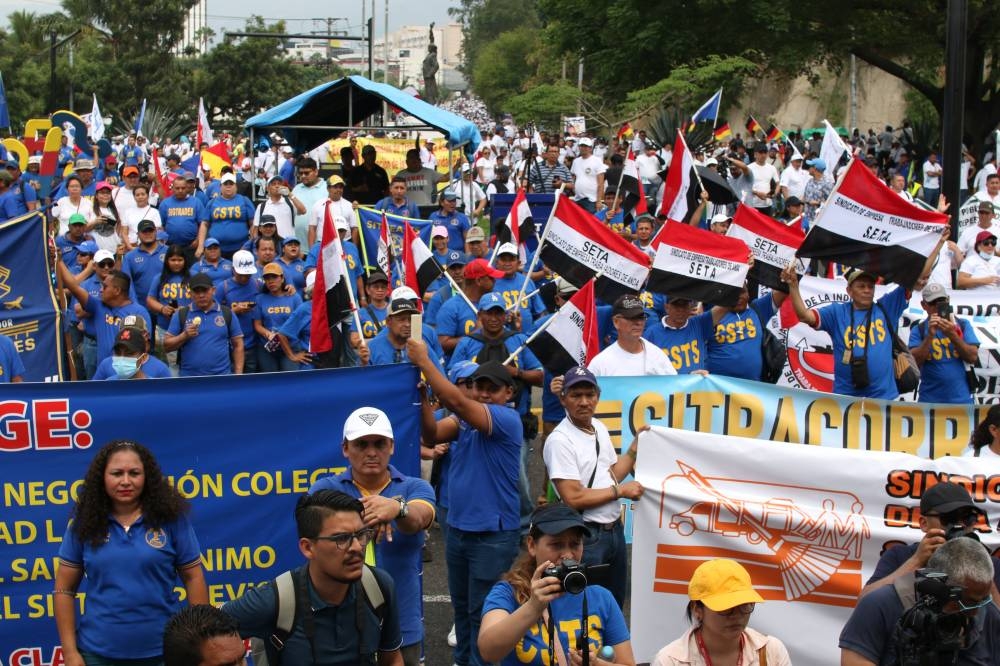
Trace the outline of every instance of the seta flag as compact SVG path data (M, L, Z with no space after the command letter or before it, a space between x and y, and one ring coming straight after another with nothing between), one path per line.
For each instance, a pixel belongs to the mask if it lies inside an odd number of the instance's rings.
M691 119L691 123L706 122L710 121L714 123L717 119L719 113L721 101L722 87L717 92L694 113Z
M729 237L742 240L753 254L754 262L749 271L749 276L762 284L775 290L788 293L788 286L780 280L781 271L789 264L796 260L795 255L805 236L800 224L787 225L741 203L738 208L727 233Z
M766 131L766 139L769 141L775 141L784 135L782 131L775 125L771 124Z
M678 131L670 164L663 187L664 194L659 214L669 219L684 222L693 211L688 204L688 192L691 187L694 164L694 159L683 138L682 134Z
M525 242L527 238L533 235L535 229L530 208L526 199L526 192L524 188L519 188L511 208L504 222L496 228L497 247L505 243L512 243L517 247L519 259L524 265L527 261L527 250Z
M713 135L715 140L720 142L730 138L733 134L730 126L728 122L721 125L714 130Z
M379 269L387 276L389 285L393 285L391 270L391 259L392 251L390 237L389 223L383 211L376 258L376 263Z
M197 133L197 147L200 147L204 143L211 145L215 143L214 134L208 123L208 117L203 103L203 99L199 98Z
M746 244L738 238L730 238L668 219L663 226L666 232L660 234L658 244L654 242L655 252L652 269L647 286L648 291L666 293L673 297L683 297L716 305L733 306L737 303L746 280L750 252Z
M641 181L635 160L634 152L630 149L621 174L619 193L622 197L622 203L623 217L627 223L640 215L647 214L648 209Z
M763 128L756 120L751 114L745 125L746 129L752 135L758 132L763 132Z
M422 296L427 293L430 286L442 273L442 267L436 260L428 247L416 233L407 220L404 224L404 240L402 250L402 257L404 276L404 284L414 290L417 294ZM422 297L418 302L418 307L422 309Z
M349 276L343 258L343 249L332 219L328 205L324 217L322 243L317 261L311 324L310 352L325 354L332 360L323 363L324 367L336 367L340 365L340 360L346 341L343 325L344 320L351 314L353 308L348 283Z
M611 230L566 196L557 196L544 238L544 242L539 249L539 256L546 266L580 289L589 280L600 273L595 285L596 296L607 302L612 302L620 295L640 292L649 272L649 258L647 254Z
M599 336L594 293L594 280L590 280L569 299L552 317L545 329L527 342L528 347L542 363L547 370L556 376L564 374L571 368L578 365L586 367L599 351Z
M909 289L919 277L927 259L936 248L949 219L948 215L922 209L904 200L877 177L859 160L852 160L835 188L811 224L808 234L797 252L797 256L832 260L866 270Z

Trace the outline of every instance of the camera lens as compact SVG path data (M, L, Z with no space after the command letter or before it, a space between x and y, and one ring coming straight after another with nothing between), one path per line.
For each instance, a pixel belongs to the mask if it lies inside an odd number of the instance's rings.
M573 594L577 594L583 591L587 587L588 583L586 576L582 571L572 571L567 573L563 581L563 586L566 592Z

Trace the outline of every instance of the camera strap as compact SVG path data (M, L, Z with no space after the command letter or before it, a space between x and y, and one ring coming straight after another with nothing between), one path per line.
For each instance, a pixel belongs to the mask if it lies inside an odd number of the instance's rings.
M548 607L543 611L542 618L544 623L546 624L549 636L549 652L552 657L554 662L559 666L567 666L566 656L558 636L556 632L554 620L550 613Z
M861 357L867 360L869 349L871 345L871 339L870 328L874 303L872 308L868 309L865 320L864 346L864 350ZM856 310L852 302L851 311L851 324L854 329L854 333L850 339L850 345L851 357L854 358L853 350L856 345L857 335L857 328L855 322L855 314Z
M600 451L600 447L598 437L596 433L596 427L595 430L594 438L595 444L595 454L596 458L594 468L590 477L587 484L587 488L589 489L593 487L593 483L596 477L596 472L600 463L599 459Z

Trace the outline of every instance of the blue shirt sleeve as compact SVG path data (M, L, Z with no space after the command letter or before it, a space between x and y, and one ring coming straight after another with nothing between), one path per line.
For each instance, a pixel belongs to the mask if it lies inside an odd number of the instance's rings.
M178 312L174 312L169 323L167 331L170 335L174 336L179 334L181 329L180 326Z
M968 320L959 318L958 320L961 328L963 338L966 343L970 345L979 345L980 341L977 336L974 329Z
M840 635L839 647L852 651L877 664L886 663L883 658L888 650L895 625L902 611L902 605L893 585L875 591L860 598L857 605Z
M508 406L489 404L487 407L491 414L492 430L489 435L491 439L500 439L505 441L520 442L523 440L523 427L518 412Z
M181 515L170 527L176 548L176 566L183 567L200 560L200 551L199 544L192 525L187 516Z

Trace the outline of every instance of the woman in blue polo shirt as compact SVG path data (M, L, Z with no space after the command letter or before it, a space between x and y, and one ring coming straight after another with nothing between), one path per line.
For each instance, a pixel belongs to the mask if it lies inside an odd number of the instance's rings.
M169 483L148 448L122 439L104 446L90 464L73 513L73 520L61 543L53 597L55 619L66 666L120 665L153 666L162 662L162 634L167 620L182 607L173 589L182 581L189 605L209 603L197 538L187 516L187 503ZM77 620L78 586L86 575L86 610Z
M187 260L183 247L179 245L170 245L164 257L163 268L159 279L151 290L146 300L148 309L156 315L156 325L158 329L166 330L172 316L179 308L190 305L191 296L188 284L190 277L190 266ZM162 337L162 332L156 336Z
M266 265L263 270L264 289L257 297L252 316L254 329L258 336L256 349L259 372L291 371L298 369L298 364L286 356L281 347L277 332L303 302L299 294L287 295L284 272L280 264L272 262Z

